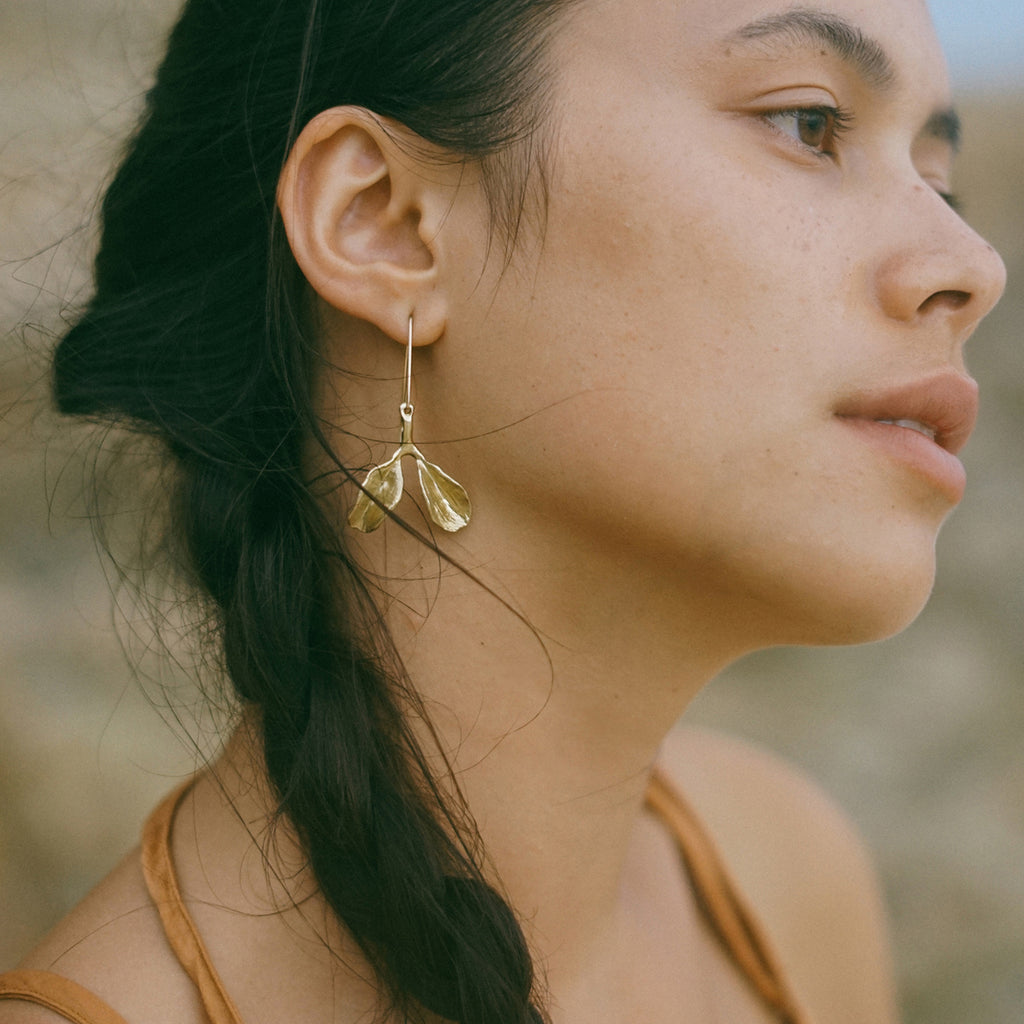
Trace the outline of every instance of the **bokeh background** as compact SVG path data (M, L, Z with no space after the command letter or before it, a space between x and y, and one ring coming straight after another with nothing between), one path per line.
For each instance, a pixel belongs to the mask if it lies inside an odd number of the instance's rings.
M937 591L924 615L901 638L856 649L767 652L738 664L703 694L691 717L761 741L805 767L847 808L874 848L889 898L904 1011L908 1024L1019 1024L1024 1018L1024 520L1024 296L1024 11L1019 0L932 3L968 129L956 185L966 199L966 215L1002 252L1011 272L1007 296L970 345L970 366L982 384L983 412L966 456L971 481L967 499L942 533ZM85 514L82 435L52 422L43 387L47 338L59 325L59 310L85 289L96 196L154 66L178 4L171 0L3 0L0 10L0 548L0 969L15 960L134 843L141 820L157 798L195 765L197 755L172 720L192 714L190 686L172 675L170 700L154 684L158 661L143 658L145 679L128 667L122 647L131 646L135 659L151 642L137 610L101 569ZM210 721L200 715L201 747L217 743Z

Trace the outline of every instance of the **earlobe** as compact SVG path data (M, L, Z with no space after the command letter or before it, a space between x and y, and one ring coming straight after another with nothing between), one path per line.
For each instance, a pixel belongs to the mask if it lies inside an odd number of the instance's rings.
M438 285L437 235L447 199L439 194L443 183L419 173L414 158L400 146L390 129L363 108L341 107L325 111L308 123L291 150L278 185L278 206L294 257L313 289L329 304L350 315L368 321L399 342L404 340L409 314L415 309L419 341L432 341L442 333L447 312Z

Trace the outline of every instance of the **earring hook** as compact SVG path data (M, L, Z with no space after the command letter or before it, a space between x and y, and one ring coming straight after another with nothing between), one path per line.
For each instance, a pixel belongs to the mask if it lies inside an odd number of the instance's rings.
M414 408L412 401L412 362L413 340L413 314L409 314L408 322L407 343L405 361L405 378L403 402L400 407L400 412L403 422L411 425Z

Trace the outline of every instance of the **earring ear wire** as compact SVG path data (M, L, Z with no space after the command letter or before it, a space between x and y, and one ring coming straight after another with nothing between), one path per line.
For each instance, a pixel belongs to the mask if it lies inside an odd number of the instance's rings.
M444 530L454 533L466 526L471 519L472 509L468 494L462 486L438 467L425 459L413 441L412 362L413 342L413 314L408 318L408 334L406 350L403 396L399 409L402 427L399 447L389 459L371 469L362 484L360 493L348 516L348 522L351 527L366 533L376 530L402 497L404 486L402 460L406 455L414 457L420 485L431 519Z

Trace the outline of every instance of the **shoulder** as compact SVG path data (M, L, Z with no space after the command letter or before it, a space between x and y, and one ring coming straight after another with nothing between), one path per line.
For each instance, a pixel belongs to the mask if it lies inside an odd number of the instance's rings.
M887 930L878 883L864 844L849 819L822 790L786 761L756 746L712 731L678 727L664 743L658 765L679 788L705 824L732 875L765 928L790 979L815 1020L888 1022L895 1019Z
M142 873L139 850L134 851L20 963L22 969L48 971L77 983L100 999L131 1024L184 1024L205 1020L195 989L167 942L158 913L149 896ZM0 1024L49 1024L65 1019L47 1009L18 1000L0 1001Z

